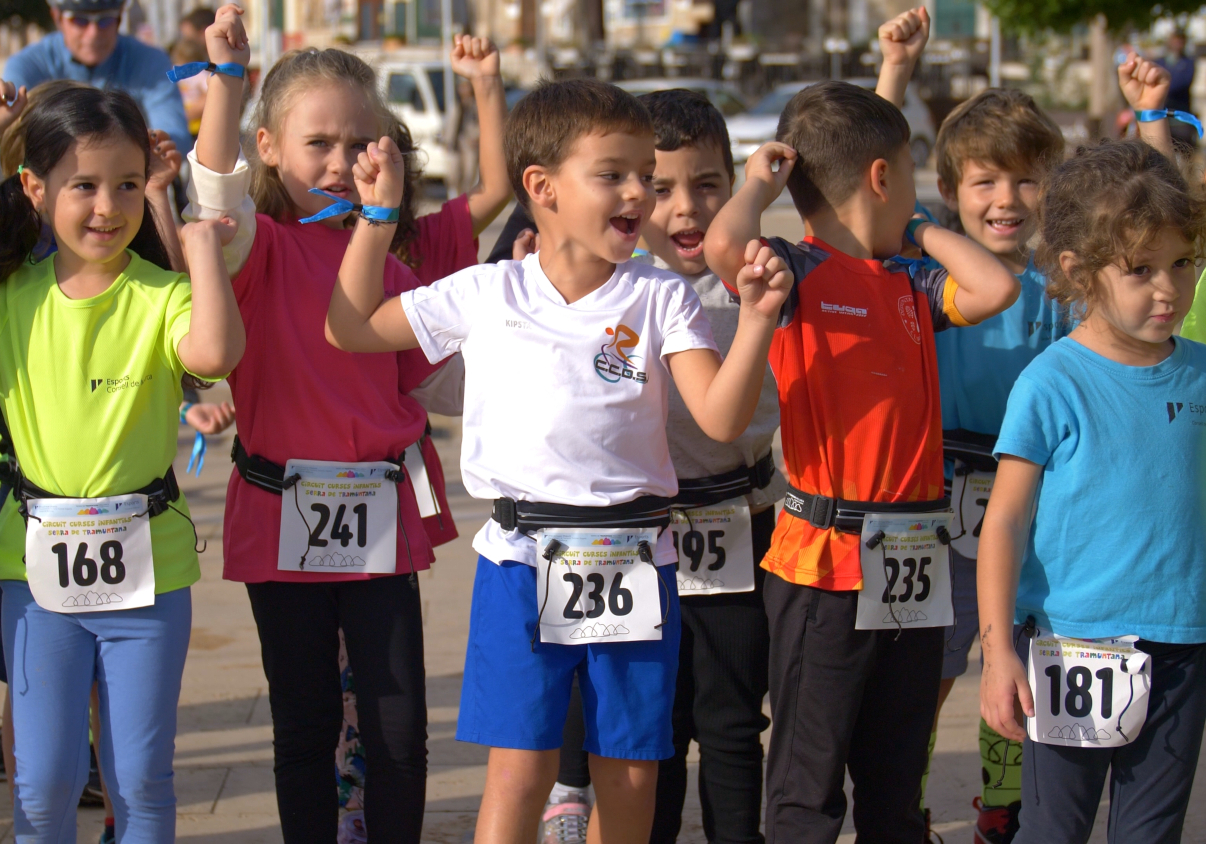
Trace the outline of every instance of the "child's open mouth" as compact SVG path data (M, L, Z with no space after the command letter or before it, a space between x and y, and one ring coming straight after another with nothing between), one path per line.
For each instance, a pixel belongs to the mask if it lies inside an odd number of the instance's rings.
M1025 222L1024 218L1012 218L1008 219L1002 219L988 220L987 225L994 233L1007 236L1012 235L1017 233Z
M620 235L626 239L636 239L639 234L641 217L639 213L621 215L610 218L610 222L612 226Z
M675 233L671 235L671 239L674 243L678 252L684 257L693 258L701 255L704 237L704 233L696 228Z

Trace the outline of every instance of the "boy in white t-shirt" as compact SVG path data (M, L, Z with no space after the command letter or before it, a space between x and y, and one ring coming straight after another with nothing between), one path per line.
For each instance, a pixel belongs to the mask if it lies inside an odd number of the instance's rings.
M771 335L790 280L783 263L757 241L748 244L738 281L742 303L736 336L723 365L695 291L675 274L628 260L653 206L654 134L648 112L634 97L609 84L582 79L543 84L521 101L508 120L505 146L512 183L541 231L541 250L522 261L473 267L394 301L383 301L382 268L392 234L388 219L403 189L402 158L386 139L362 153L354 175L364 208L343 262L326 323L328 339L343 350L369 352L421 347L431 361L461 351L466 369L462 475L470 495L494 500L494 515L473 540L479 553L457 738L492 746L476 841L530 844L553 780L573 675L582 687L601 842L647 843L654 809L658 760L672 755L671 718L679 642L678 606L668 508L679 487L665 437L669 377L706 435L729 442L747 427L759 399Z

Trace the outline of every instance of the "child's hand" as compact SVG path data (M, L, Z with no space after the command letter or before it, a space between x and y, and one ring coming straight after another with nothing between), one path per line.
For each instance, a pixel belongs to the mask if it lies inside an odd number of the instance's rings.
M27 101L25 86L19 88L12 82L0 80L0 133L9 127L23 111Z
M747 245L744 256L745 266L738 272L736 283L742 307L750 307L759 315L768 319L776 319L791 289L794 279L785 262L775 254L771 248L762 244L760 240L751 240Z
M1140 57L1133 51L1118 68L1119 83L1127 103L1136 111L1147 110L1161 110L1165 108L1171 77L1168 71L1157 63Z
M250 58L249 40L240 16L244 13L238 5L231 3L221 7L216 14L215 22L205 29L205 44L210 60L216 64L237 63L245 67L249 64Z
M208 238L215 237L220 247L225 247L232 241L238 229L237 222L228 216L220 219L192 222L185 224L180 231L180 237L187 251L190 246L204 248Z
M518 261L522 261L527 255L534 254L539 251L540 245L540 241L539 234L530 229L524 229L518 236L513 243L512 250L512 259Z
M386 135L377 143L370 143L365 151L360 153L357 162L353 167L353 176L361 204L389 208L398 208L402 201L405 185L405 160L397 145Z
M496 47L489 39L473 37L466 35L456 35L451 55L451 67L454 73L471 80L482 77L498 76L500 72L500 57Z
M233 406L227 401L220 404L210 403L195 403L185 412L185 419L188 424L200 433L208 435L216 435L227 429L235 420L235 412Z
M179 174L183 159L175 144L165 131L151 129L149 133L151 149L150 171L147 186L147 191L158 190L165 192Z
M904 12L881 26L878 31L878 39L885 64L904 65L914 65L920 57L928 40L930 29L930 18L924 5Z
M772 140L757 149L746 162L745 169L746 182L760 181L772 188L776 197L781 193L786 184L788 176L797 159L797 152L793 147ZM779 166L777 172L771 168L777 161Z
M1033 697L1025 668L1016 654L1010 649L986 659L981 682L981 714L989 726L999 734L1014 741L1022 741L1027 736L1016 706L1019 702L1023 714L1033 718L1035 713Z

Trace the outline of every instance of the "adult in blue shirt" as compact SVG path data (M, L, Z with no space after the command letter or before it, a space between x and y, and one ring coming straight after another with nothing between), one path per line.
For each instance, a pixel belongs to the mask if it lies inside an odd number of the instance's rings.
M165 52L118 32L124 0L57 0L49 5L58 30L8 59L4 72L4 79L28 90L41 83L59 79L69 79L102 88L116 88L128 93L138 102L151 128L166 131L182 153L187 153L193 146L180 92L166 76L172 62Z
M1186 36L1183 30L1178 29L1171 34L1167 43L1167 53L1159 62L1171 75L1169 90L1166 102L1169 109L1191 112L1191 90L1195 76L1196 64L1194 58L1186 55ZM1199 140L1196 130L1190 125L1173 120L1170 127L1175 140L1195 149Z

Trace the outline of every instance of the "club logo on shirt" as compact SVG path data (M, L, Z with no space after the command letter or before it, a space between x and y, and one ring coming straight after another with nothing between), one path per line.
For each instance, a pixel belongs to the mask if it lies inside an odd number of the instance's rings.
M125 390L139 387L152 380L152 374L148 374L140 380L127 375L119 378L98 378L90 379L90 392L95 393L98 389L103 387L105 392L111 394Z
M597 376L610 383L617 383L622 380L629 380L643 385L647 380L647 373L639 369L640 356L631 354L640 341L639 333L622 323L613 328L609 327L604 330L610 339L603 344L594 359L594 366Z
M1166 407L1169 424L1171 424L1177 419L1182 417L1186 409L1192 415L1191 424L1198 426L1206 426L1206 405L1202 404L1197 404L1190 402L1187 406L1182 402L1167 402Z
M921 334L920 327L916 312L914 297L910 294L899 298L897 306L904 328L914 343L921 345Z
M827 314L851 316L865 318L868 314L867 309L846 305L831 304L821 301L821 307L822 313Z

